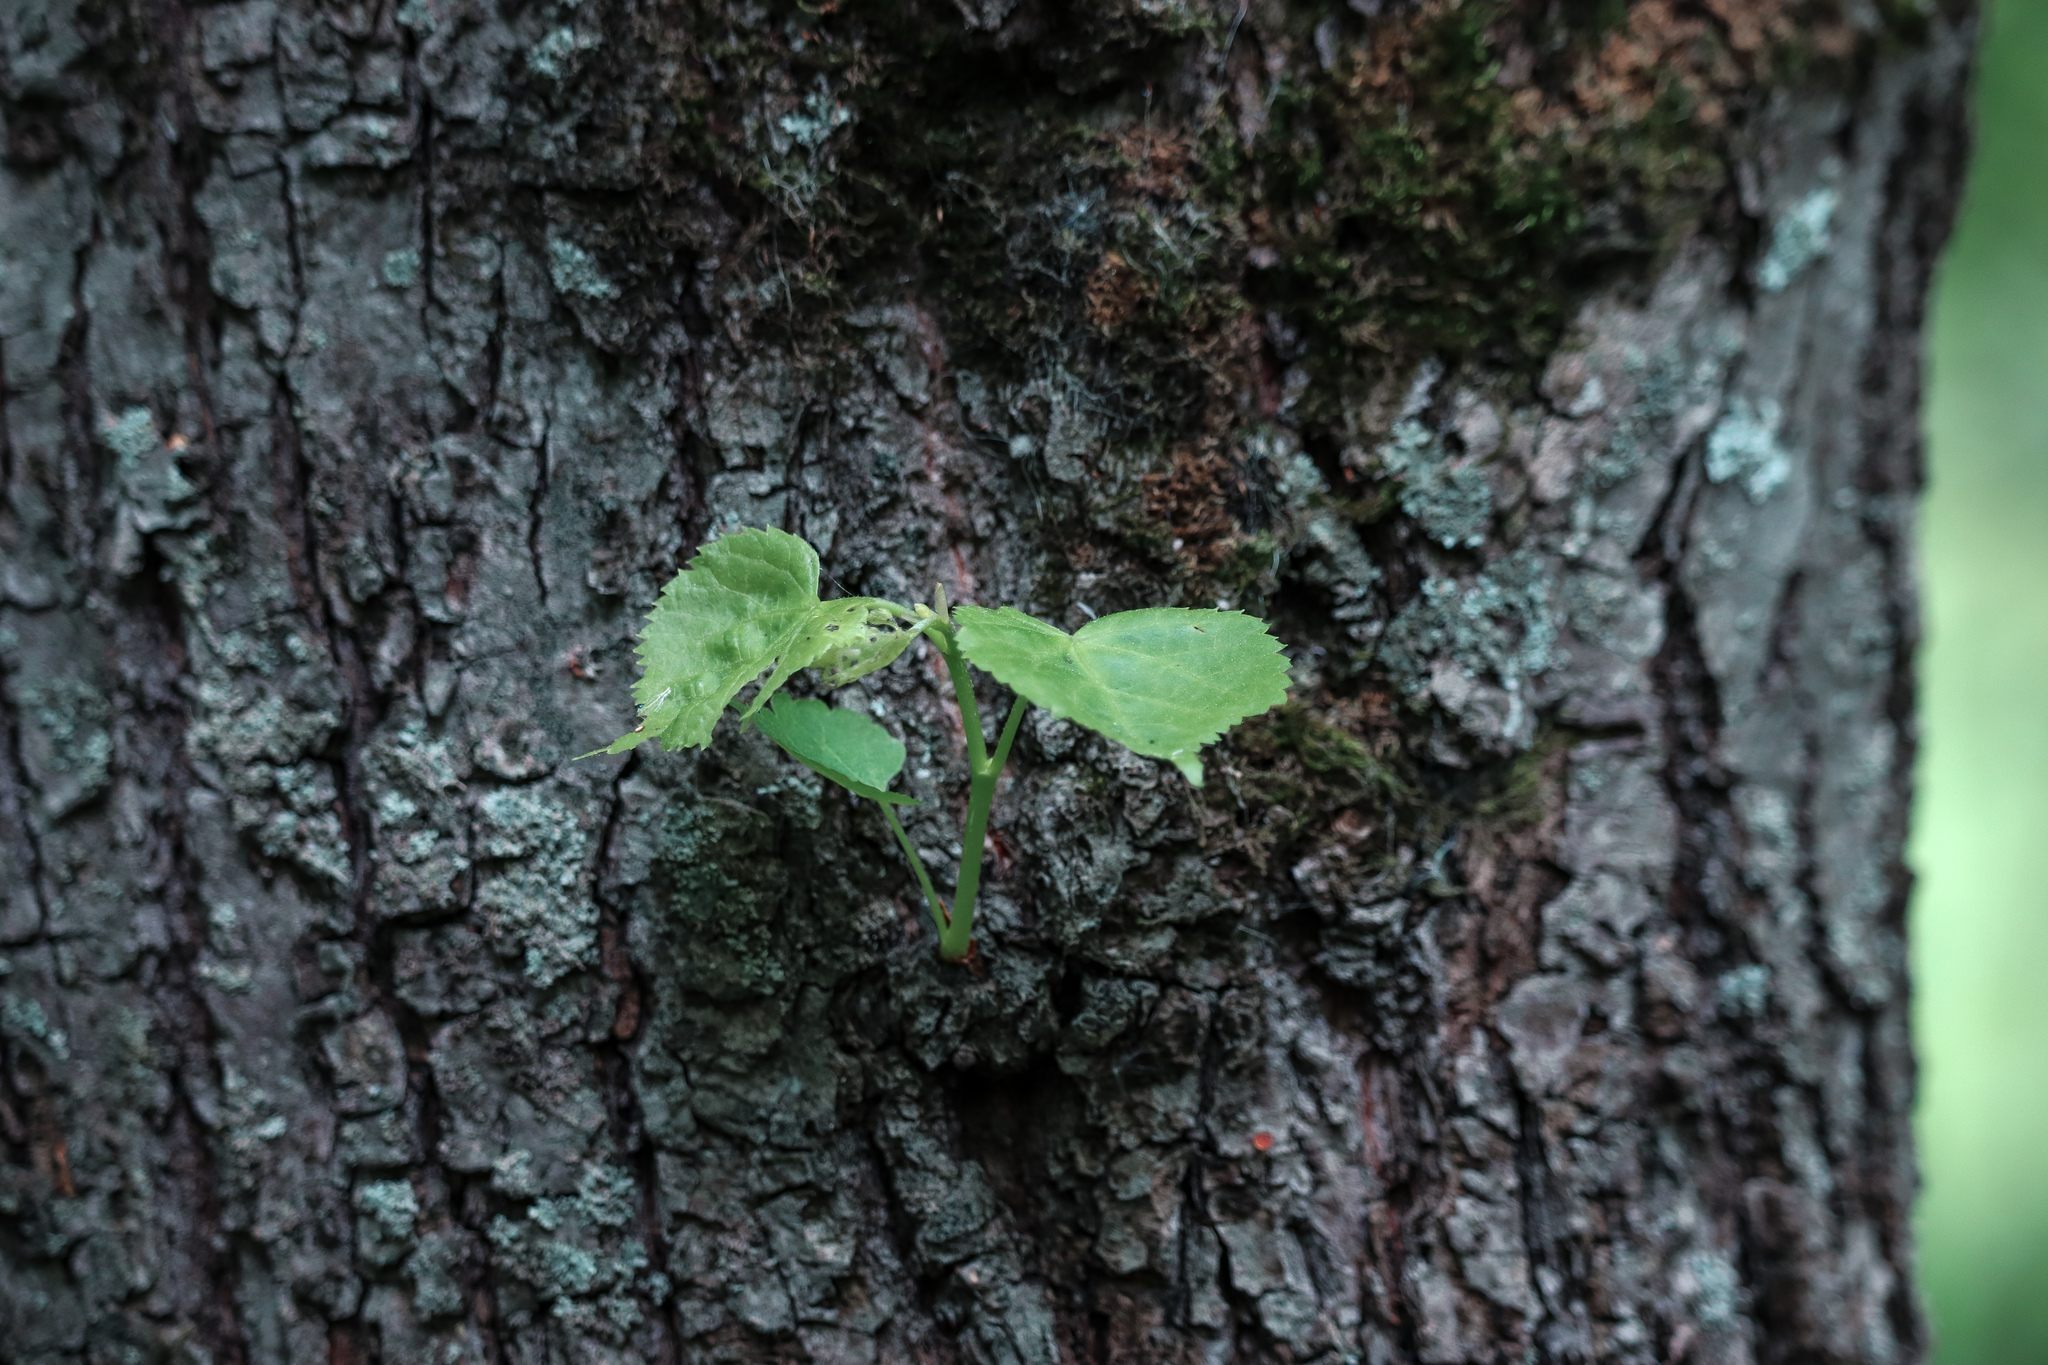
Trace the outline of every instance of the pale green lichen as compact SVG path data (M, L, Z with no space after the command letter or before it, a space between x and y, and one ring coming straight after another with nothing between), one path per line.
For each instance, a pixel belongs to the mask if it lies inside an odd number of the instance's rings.
M580 34L570 27L564 26L551 30L527 54L528 69L552 81L560 82L572 72L580 55L599 46L601 40L594 35Z
M420 1208L411 1184L403 1179L371 1182L357 1187L352 1202L358 1215L356 1226L358 1256L367 1265L381 1268L395 1265L404 1260L413 1244Z
M1491 488L1482 470L1473 464L1454 462L1441 437L1427 428L1417 417L1405 417L1395 422L1390 439L1378 449L1379 461L1389 475L1401 481L1400 506L1435 541L1447 548L1476 548L1485 542L1493 508Z
M43 1045L59 1060L69 1058L68 1037L64 1030L51 1024L40 1002L11 992L0 992L0 1035L23 1041L32 1040Z
M550 1316L574 1328L617 1342L643 1319L635 1291L666 1295L667 1279L651 1272L647 1249L637 1238L621 1241L608 1248L593 1248L586 1240L598 1230L580 1220L578 1200L537 1200L524 1223L499 1214L485 1233L502 1267L531 1285L540 1299L551 1304ZM540 1228L547 1237L534 1237L531 1228Z
M1760 964L1747 964L1724 973L1717 981L1717 1002L1720 1013L1728 1017L1761 1018L1768 1005L1771 970Z
M1811 191L1783 213L1774 226L1770 243L1756 270L1757 286L1769 294L1787 289L1802 272L1832 249L1832 220L1840 199L1839 191L1830 186L1822 186Z
M594 959L598 913L581 884L588 837L574 815L536 786L492 790L477 804L476 855L506 862L481 878L476 898L492 937L502 950L522 952L524 973L539 985L549 985Z
M816 88L806 98L800 110L783 115L777 122L778 129L793 142L807 148L820 146L837 129L854 120L854 114L843 103L832 97L820 76Z
M600 271L594 258L580 246L560 238L550 238L547 244L551 280L559 292L602 301L619 297L619 288Z
M246 995L254 990L255 972L253 964L242 962L224 962L210 956L202 957L196 971L200 979L226 995Z
M558 1241L550 1241L541 1248L541 1261L547 1281L560 1293L573 1296L590 1293L598 1274L598 1261L594 1255L580 1247Z
M296 761L299 755L320 751L340 721L336 711L259 684L252 675L210 665L199 675L192 722L187 733L192 753L228 789L234 822L268 856L294 865L336 890L349 885L351 850L338 818L332 769L326 762ZM298 636L288 631L281 634L289 653Z
M21 699L28 716L50 743L42 758L49 775L42 797L43 810L52 818L60 818L98 796L109 784L113 740L107 726L111 713L106 698L96 690L72 678L22 686Z
M379 797L376 804L376 812L380 821L387 825L399 824L418 814L419 808L416 802L396 790L388 790Z
M149 408L136 406L128 409L118 418L109 421L104 430L104 441L117 454L125 465L133 466L158 450L163 442Z
M1386 633L1379 658L1407 691L1416 694L1428 686L1435 660L1448 657L1467 678L1490 676L1509 688L1550 668L1558 628L1541 560L1524 550L1507 557L1465 583L1442 575L1427 579L1420 595L1395 618Z
M1708 436L1704 471L1711 483L1737 481L1753 503L1761 504L1791 476L1792 456L1778 440L1783 411L1776 400L1735 398Z
M355 1200L357 1209L375 1219L385 1232L395 1238L411 1237L420 1210L415 1192L409 1181L394 1180L368 1183L357 1189Z
M253 827L259 846L267 856L287 861L340 889L350 882L350 848L335 810L337 795L333 775L324 763L304 762L270 768L274 791L283 798L286 808L259 815L250 802L236 800L237 817Z
M385 252L381 265L381 274L386 284L394 288L409 288L419 281L422 267L421 255L416 248L406 247Z
M621 1227L631 1222L638 1190L631 1174L619 1168L601 1164L591 1164L585 1171L579 1182L577 1199L580 1213L585 1222L598 1226Z
M1623 361L1638 383L1635 402L1621 406L1608 441L1588 462L1586 472L1592 490L1603 491L1623 482L1639 470L1653 449L1664 443L1668 423L1686 398L1678 378L1677 363L1670 355L1660 355L1648 361L1632 354Z
M259 1177L263 1150L290 1130L288 1120L276 1110L276 1105L268 1092L231 1065L223 1064L221 1114L231 1166L245 1187L252 1188Z
M492 789L477 804L478 827L475 848L479 856L498 858L520 858L540 852L547 844L549 834L561 812L540 790L528 786Z
M532 1153L524 1148L515 1148L505 1153L492 1164L491 1187L515 1198L529 1198L536 1191Z
M413 1308L422 1319L452 1317L461 1313L466 1305L457 1276L464 1259L461 1243L449 1234L433 1233L422 1237L418 1247L405 1262L405 1273L414 1283Z
M1685 1257L1682 1273L1699 1322L1708 1327L1724 1327L1735 1322L1742 1311L1741 1276L1725 1255L1715 1250L1701 1249Z
M1380 572L1367 555L1354 528L1332 508L1327 482L1313 460L1299 448L1291 432L1265 427L1245 437L1246 456L1264 463L1272 477L1275 495L1296 523L1295 545L1304 562L1298 568L1303 579L1330 589L1336 601L1335 618L1346 621L1359 619L1372 613L1371 588L1380 580Z

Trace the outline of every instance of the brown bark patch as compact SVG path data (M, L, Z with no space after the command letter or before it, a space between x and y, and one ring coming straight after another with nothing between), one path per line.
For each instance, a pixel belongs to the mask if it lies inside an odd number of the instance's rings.
M1092 323L1105 332L1115 332L1134 314L1149 292L1144 277L1117 251L1106 252L1086 286L1086 313Z
M1170 470L1143 476L1146 510L1154 520L1166 527L1177 543L1174 552L1189 569L1212 574L1244 538L1241 528L1231 509L1232 493L1243 493L1243 482L1222 455L1185 448L1177 452Z

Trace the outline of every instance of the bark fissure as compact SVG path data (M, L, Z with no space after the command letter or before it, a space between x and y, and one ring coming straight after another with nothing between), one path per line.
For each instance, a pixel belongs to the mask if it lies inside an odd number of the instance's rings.
M41 839L31 808L31 797L35 789L22 752L22 711L9 679L0 679L0 716L4 716L6 753L4 792L0 792L0 815L11 830L18 831L22 849L27 853L25 874L38 911L34 941L46 943L50 931L51 911Z
M598 1054L606 1098L610 1134L617 1153L632 1172L635 1186L635 1229L655 1266L667 1263L669 1250L663 1231L662 1191L655 1150L644 1130L639 1096L634 1085L632 1047L644 1028L642 1013L654 990L645 967L634 963L627 948L627 908L604 890L601 876L597 896L603 912L600 922L600 962L617 993L614 1015ZM611 778L603 828L597 843L597 865L601 870L613 866L625 810L620 787L636 771L637 764L631 757ZM642 1310L659 1326L653 1359L659 1365L675 1365L683 1359L672 1303L641 1295Z
M212 257L208 235L195 203L210 168L206 156L209 146L194 109L188 85L172 81L166 90L175 111L175 132L165 153L172 203L162 230L167 278L180 308L187 374L201 421L202 452L210 463L218 462L219 433L212 399L211 330L218 311L210 280ZM181 4L165 4L157 17L166 36L159 44L178 66L190 61L191 14Z
M6 340L0 336L0 489L4 489L11 506L16 470L11 425L8 420L8 408L12 393L8 381Z
M195 783L184 749L187 718L169 678L156 679L159 695L136 698L149 710L161 709L162 743L171 765L161 776L167 806L158 835L164 842L164 884L157 892L172 930L172 943L155 986L159 1019L177 1041L180 1061L167 1077L177 1098L177 1122L167 1138L172 1147L172 1168L184 1167L194 1200L191 1256L212 1301L195 1325L210 1354L227 1365L244 1365L250 1355L242 1311L243 1284L238 1253L242 1239L229 1229L221 1173L204 1108L187 1077L188 1068L206 1074L208 1095L217 1096L227 1091L227 1066L221 1054L221 1036L196 977L210 916L196 893L201 874L187 840L183 795ZM183 615L174 589L148 578L156 627L173 677L184 672Z
M527 508L526 548L541 608L546 611L549 593L544 556L542 533L544 504L549 490L550 458L549 449L552 427L551 419L543 427L540 438L534 447L535 477Z
M72 315L64 329L54 370L62 400L63 426L61 454L52 462L61 480L67 533L66 553L72 564L90 565L97 539L93 522L101 491L99 462L94 456L92 389L86 353L91 318L84 295L84 284L91 255L101 241L102 225L95 212L86 241L73 254L69 293Z
M1730 802L1728 778L1718 759L1723 723L1720 696L1713 673L1705 663L1691 605L1676 573L1689 547L1688 535L1703 483L1681 475L1660 514L1658 542L1663 548L1661 574L1667 585L1665 639L1657 663L1666 698L1662 721L1665 787L1688 831L1678 847L1672 882L1674 919L1728 968L1757 965L1742 943L1742 923L1749 916L1773 913L1739 888L1739 854L1730 846L1738 823ZM1750 1131L1716 1144L1737 1172L1716 1171L1707 1191L1719 1204L1715 1214L1739 1227L1738 1292L1746 1296L1764 1292L1772 1264L1741 1198L1751 1181L1771 1173L1778 1154L1769 1131ZM1746 1073L1762 1067L1777 1080L1790 1079L1767 1049L1739 1043L1730 1064ZM1703 1139L1714 1143L1713 1119L1731 1127L1758 1120L1738 1109L1707 1117ZM1728 1097L1734 1107L1759 1098L1753 1077L1743 1075L1751 1094ZM1689 469L1702 458L1696 449L1683 461Z

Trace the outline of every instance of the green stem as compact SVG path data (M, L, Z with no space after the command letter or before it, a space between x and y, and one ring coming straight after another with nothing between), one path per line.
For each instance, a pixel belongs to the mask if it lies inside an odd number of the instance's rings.
M946 961L962 961L973 951L972 927L990 811L996 787L1027 705L1022 695L1016 699L1005 722L994 757L989 754L973 692L971 673L950 629L942 625L930 630L954 686L970 756L970 801L962 839L960 871L955 893L953 912L940 934L940 957Z
M960 872L955 894L954 913L940 935L940 957L947 961L962 961L968 957L973 947L972 927L988 820L997 778L994 772L977 770L971 779L969 809L963 833Z
M890 803L879 803L888 823L904 852L926 897L937 928L943 940L951 918L937 893L922 859L916 851Z
M930 628L927 632L939 650L953 685L969 752L971 769L978 773L988 765L988 755L973 689L971 673L964 657L960 652L952 630L942 624Z
M966 826L963 832L960 872L955 891L953 912L940 932L940 957L948 961L963 961L972 949L972 919L979 881L982 847L994 785L993 777L987 771L988 757L968 665L958 648L951 630L945 624L936 624L926 632L940 652L955 691L970 760L970 800Z
M1023 695L1019 694L1015 699L1000 736L996 750L988 766L992 776L999 776L1006 765L1010 750L1023 717L1028 707L1028 703Z

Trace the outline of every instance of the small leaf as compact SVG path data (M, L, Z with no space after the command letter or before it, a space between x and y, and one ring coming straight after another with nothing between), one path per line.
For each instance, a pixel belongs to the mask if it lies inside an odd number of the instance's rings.
M605 752L618 753L658 737L669 750L707 744L720 713L739 691L790 652L818 607L819 562L813 549L800 538L777 530L750 529L710 542L667 585L642 630L638 650L644 672L633 688L643 718L640 728L615 740Z
M860 649L869 638L879 634L873 618L879 616L885 622L893 619L884 602L877 598L851 597L817 604L797 636L784 653L774 672L757 692L743 716L753 718L767 700L799 669L822 663L828 668L848 645ZM865 668L843 680L848 681L873 669ZM879 667L890 660L885 659L873 666Z
M906 748L869 717L853 710L831 707L819 700L777 697L772 705L755 716L755 724L789 754L824 777L858 795L887 804L918 804L912 798L885 790L903 768Z
M900 656L913 640L921 636L937 619L929 616L906 628L875 622L873 618L851 638L842 642L819 659L818 666L828 670L825 682L830 688L842 686L887 666Z
M955 607L958 643L970 661L1036 704L1094 730L1140 754L1171 760L1194 786L1203 782L1199 750L1242 720L1278 705L1286 697L1287 661L1262 621L1239 612L1162 608L1116 613L1090 622L1072 635L1011 608Z

